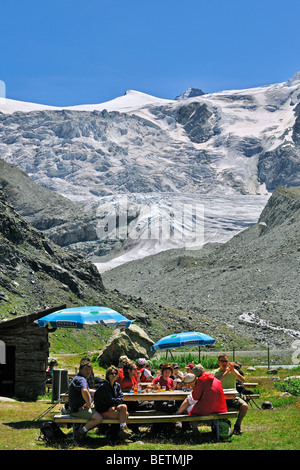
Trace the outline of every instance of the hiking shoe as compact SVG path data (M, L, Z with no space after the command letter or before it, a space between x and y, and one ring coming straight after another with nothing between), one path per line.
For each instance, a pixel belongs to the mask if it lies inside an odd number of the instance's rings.
M118 438L123 441L129 441L127 440L131 438L131 432L126 427L122 426L121 425Z
M234 426L233 433L233 434L238 435L242 435L243 433L241 429L240 425L235 424Z
M85 438L87 434L88 433L84 431L83 428L84 425L82 425L76 432L75 437L78 442L82 441Z

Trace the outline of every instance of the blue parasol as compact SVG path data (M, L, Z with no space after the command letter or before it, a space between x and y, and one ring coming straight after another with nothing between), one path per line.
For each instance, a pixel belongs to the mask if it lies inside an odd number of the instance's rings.
M91 325L100 324L108 326L109 325L115 326L118 328L129 327L132 322L124 316L108 307L94 306L82 306L84 307L67 308L50 314L37 320L36 323L41 327L49 326L53 328L61 327L66 328L76 328L80 329L84 327L84 325Z
M182 333L172 334L164 337L157 342L153 345L151 347L152 350L159 350L175 348L184 347L200 346L207 345L213 345L217 340L205 334L198 332L180 332Z

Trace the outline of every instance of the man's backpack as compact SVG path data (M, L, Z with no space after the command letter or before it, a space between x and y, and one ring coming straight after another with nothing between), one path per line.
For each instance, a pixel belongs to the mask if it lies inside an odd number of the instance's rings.
M225 441L231 438L232 434L231 427L231 422L228 420L219 420L219 437L221 441ZM217 437L217 426L215 422L213 420L211 425L212 431L214 436Z
M48 443L60 442L64 440L66 436L62 431L57 424L51 421L47 421L49 422L44 422L41 427L40 439L41 439Z

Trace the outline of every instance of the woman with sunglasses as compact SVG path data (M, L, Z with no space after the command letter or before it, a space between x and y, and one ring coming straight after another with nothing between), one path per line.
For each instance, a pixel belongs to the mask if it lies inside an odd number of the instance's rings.
M137 367L134 362L130 360L124 364L123 367L123 376L119 383L120 383L121 390L124 392L128 392L133 388L138 385L141 376L141 372L137 370Z
M102 381L96 391L94 397L94 401L95 409L105 418L119 419L120 423L119 439L124 440L130 436L126 426L129 414L128 413L126 404L123 403L123 394L120 387L120 384L116 382L118 375L118 368L114 366L107 368L105 380Z

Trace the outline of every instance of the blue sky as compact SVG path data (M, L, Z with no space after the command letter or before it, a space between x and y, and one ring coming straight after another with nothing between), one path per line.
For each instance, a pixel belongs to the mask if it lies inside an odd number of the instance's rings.
M172 99L190 86L200 88L205 92L246 88L285 81L300 70L300 37L299 32L300 0L252 0L247 2L242 0L154 0L150 1L140 0L0 0L0 39L1 43L0 78L5 84L7 98L59 106L104 102L122 95L129 89L141 91L158 97Z

